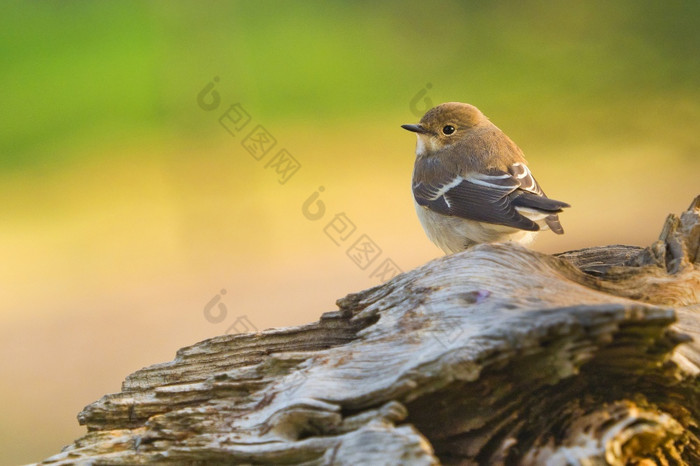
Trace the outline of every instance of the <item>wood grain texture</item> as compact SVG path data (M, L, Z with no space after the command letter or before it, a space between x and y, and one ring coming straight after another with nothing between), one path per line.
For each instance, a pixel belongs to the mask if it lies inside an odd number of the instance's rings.
M337 300L338 310L324 314L317 323L250 334L219 336L179 350L174 360L137 371L124 381L121 392L108 395L86 407L78 416L89 432L43 463L143 464L147 463L356 465L361 464L700 464L700 249L700 196L685 214L668 217L659 241L644 249L626 246L592 248L549 256L512 244L486 244L429 262L382 285Z

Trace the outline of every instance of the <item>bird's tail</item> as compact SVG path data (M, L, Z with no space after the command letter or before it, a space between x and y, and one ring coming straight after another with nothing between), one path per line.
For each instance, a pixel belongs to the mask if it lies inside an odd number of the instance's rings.
M555 233L560 235L564 233L563 227L561 225L559 221L558 215L552 214L545 217L545 222L551 231Z
M561 212L563 208L570 207L567 203L548 198L543 195L538 195L533 193L519 191L517 197L513 197L512 204L520 209L526 209L531 212L536 212L544 216L544 221L551 231L557 234L563 234L564 231L559 221L557 213ZM542 221L532 218L536 221ZM538 215L539 219L543 218Z
M523 191L516 191L518 195L513 197L512 204L515 207L519 207L547 212L556 213L561 212L563 208L570 207L570 205L564 202L548 198L545 196Z

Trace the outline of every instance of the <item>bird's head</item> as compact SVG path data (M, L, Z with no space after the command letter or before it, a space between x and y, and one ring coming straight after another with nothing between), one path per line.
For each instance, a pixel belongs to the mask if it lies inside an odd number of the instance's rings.
M457 102L448 102L437 106L429 110L422 118L418 124L410 124L402 125L402 128L416 133L418 138L416 153L421 155L439 150L460 140L471 128L488 121L481 111L473 105Z

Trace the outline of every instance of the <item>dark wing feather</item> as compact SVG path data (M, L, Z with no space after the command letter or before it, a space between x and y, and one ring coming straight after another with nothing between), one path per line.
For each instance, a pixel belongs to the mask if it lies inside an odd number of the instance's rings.
M414 197L417 203L441 214L459 217L472 220L508 226L525 230L535 231L539 230L538 224L517 212L513 204L510 194L518 189L518 184L511 177L485 180L478 178L466 178L458 177L435 185L420 183L415 184L413 188Z
M548 198L543 195L538 195L527 191L517 190L512 196L512 205L515 207L521 207L533 209L545 212L549 212L556 213L561 212L563 208L570 207L569 204L563 202Z
M540 226L519 212L515 208L524 208L552 214L544 219L555 233L563 232L556 214L569 205L563 202L547 198L527 168L519 163L510 167L510 173L492 169L488 174L472 174L466 177L457 176L451 179L443 179L429 183L422 181L415 183L413 187L414 198L418 204L438 213L478 221L503 225L530 231L538 231Z

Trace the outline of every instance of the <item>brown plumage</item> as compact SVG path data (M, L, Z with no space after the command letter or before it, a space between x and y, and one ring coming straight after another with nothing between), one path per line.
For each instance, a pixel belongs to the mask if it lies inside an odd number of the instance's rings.
M559 234L563 233L557 214L569 204L547 198L529 171L521 149L477 108L469 104L450 102L438 106L428 111L417 125L403 125L404 128L417 134L416 158L413 179L413 192L419 218L430 239L447 253L460 251L476 243L509 240L529 242L536 231L547 228Z

